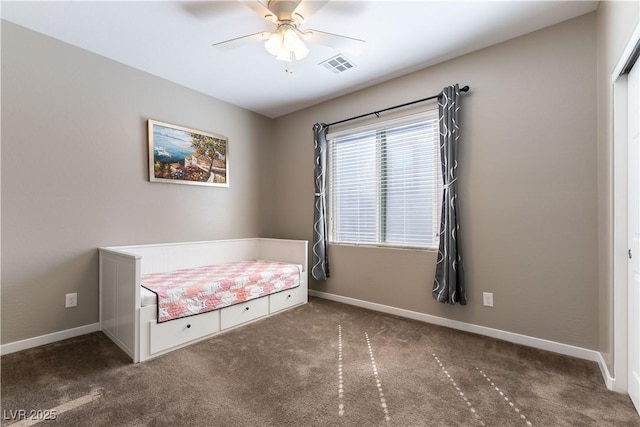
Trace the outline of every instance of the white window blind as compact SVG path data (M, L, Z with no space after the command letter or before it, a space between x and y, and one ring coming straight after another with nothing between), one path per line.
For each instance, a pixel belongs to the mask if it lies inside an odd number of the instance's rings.
M440 210L442 197L441 170L439 155L439 134L437 109L426 113L352 130L329 135L329 214L330 242L337 243L406 247L437 248Z

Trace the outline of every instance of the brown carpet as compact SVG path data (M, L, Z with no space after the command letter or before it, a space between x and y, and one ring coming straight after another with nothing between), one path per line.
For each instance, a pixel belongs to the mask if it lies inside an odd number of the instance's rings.
M576 359L325 300L312 298L306 305L220 335L141 364L134 364L100 332L1 357L2 425L13 424L18 410L56 410L56 421L46 421L39 425L127 426L152 425L211 426L529 426L640 426L640 420L627 396L606 390L596 363Z

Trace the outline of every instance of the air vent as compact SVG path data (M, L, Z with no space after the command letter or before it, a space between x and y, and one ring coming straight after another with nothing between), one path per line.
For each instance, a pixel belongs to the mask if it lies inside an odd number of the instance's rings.
M331 71L335 74L339 74L348 70L355 67L355 65L341 54L335 56L324 61L319 64Z

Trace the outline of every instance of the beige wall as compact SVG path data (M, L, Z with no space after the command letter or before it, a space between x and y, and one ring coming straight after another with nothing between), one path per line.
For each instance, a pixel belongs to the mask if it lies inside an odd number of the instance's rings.
M598 197L599 251L599 286L600 350L603 354L610 372L614 373L613 324L613 293L614 289L612 256L613 244L613 130L612 122L613 114L613 102L611 76L624 48L636 25L640 14L638 2L601 1L597 11L598 61L598 78L597 82L598 98Z
M463 96L463 126L460 176L469 305L465 307L436 304L429 296L435 261L433 252L331 246L332 278L326 283L312 282L314 289L602 351L611 356L612 330L610 246L611 150L611 109L608 77L638 16L637 2L603 2L595 13L270 121L263 117L2 21L2 260L2 344L97 322L98 316L96 247L103 245L251 236L256 235L310 239L313 194L311 125L317 121L329 122L436 93L451 82L470 85L473 91ZM231 189L148 183L146 121L150 118L223 134L230 138ZM64 310L64 293L78 292L79 308ZM495 308L482 308L481 292L494 292Z
M330 246L331 278L325 283L312 281L311 287L317 290L592 349L598 349L598 276L596 98L596 15L592 13L424 70L277 119L275 123L274 154L280 166L275 170L273 228L275 236L312 239L313 176L312 124L317 121L329 122L434 94L446 85L456 82L471 85L471 92L463 95L460 165L459 169L461 218L469 303L466 307L438 304L430 296L436 256L433 252ZM482 307L482 291L493 292L495 308Z
M98 246L256 236L270 233L270 180L263 179L269 172L269 145L272 120L3 21L2 26L2 194L2 342L6 343L98 322ZM226 135L230 142L230 189L154 183L148 182L147 119L153 119ZM65 293L78 292L78 308L64 309Z

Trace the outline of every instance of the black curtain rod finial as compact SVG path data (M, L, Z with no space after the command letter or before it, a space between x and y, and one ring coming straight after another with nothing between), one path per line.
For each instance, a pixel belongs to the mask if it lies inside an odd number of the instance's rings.
M467 85L463 86L465 87L460 88L460 91L463 92L468 92L470 89L471 88Z

